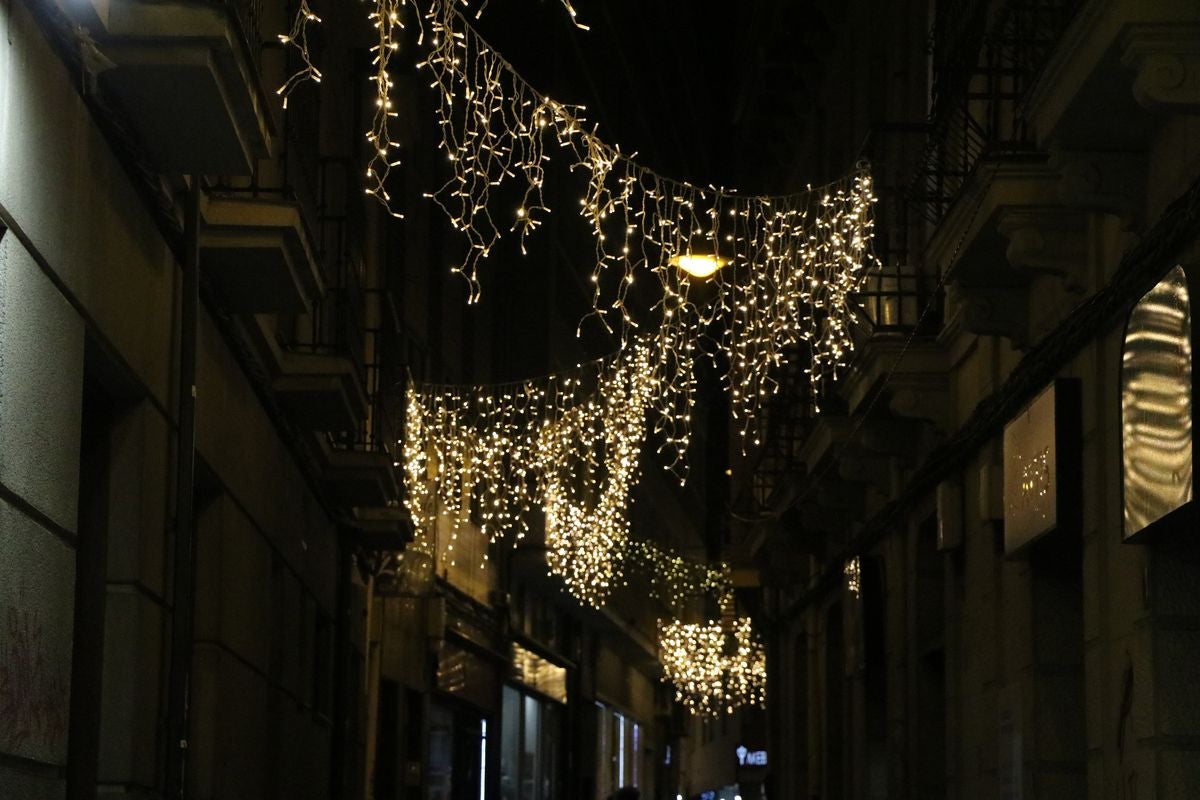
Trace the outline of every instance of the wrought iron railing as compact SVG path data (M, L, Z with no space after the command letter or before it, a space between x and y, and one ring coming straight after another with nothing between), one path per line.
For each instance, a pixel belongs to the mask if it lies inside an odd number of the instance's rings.
M235 20L240 31L243 45L256 67L261 64L262 38L262 25L264 6L264 0L215 0L219 5L223 6L231 17Z
M930 129L927 124L881 123L872 128L860 151L860 157L872 163L878 201L875 207L873 250L878 263L868 273L866 285L855 298L871 333L914 332L931 335L939 329L942 318L937 275L920 270L919 258L924 246L924 222L906 190L912 163Z
M399 460L399 441L402 436L403 396L396 391L399 358L397 337L385 326L363 329L363 344L366 357L363 364L364 388L368 401L367 414L356 430L330 434L332 444L340 449L390 454L394 462ZM382 295L386 290L368 290L368 294Z
M935 334L940 327L942 319L941 308L942 299L935 276L924 274L906 265L891 265L885 264L868 277L866 286L858 296L858 303L873 333L902 333Z
M366 386L365 331L363 319L364 293L361 285L362 262L350 259L339 259L333 266L330 283L322 294L314 303L310 313L298 318L293 326L279 326L280 345L289 351L342 356L349 360L360 383Z
M1021 100L1038 77L1081 0L1007 0L991 15L988 3L967 0L939 4L931 36L931 54L934 68L931 132L907 191L924 218L935 224L941 221L984 158L1040 158L1021 110Z

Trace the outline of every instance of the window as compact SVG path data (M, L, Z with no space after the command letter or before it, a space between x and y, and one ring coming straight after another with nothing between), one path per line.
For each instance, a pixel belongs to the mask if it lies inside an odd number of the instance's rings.
M497 574L489 557L491 546L489 540L480 527L467 518L456 519L443 510L437 518L437 573L456 588L482 603L489 603L490 593L497 588Z
M642 781L641 758L644 730L641 724L605 705L597 703L597 745L596 786L597 798L606 798L617 789L623 787L640 787Z
M556 702L525 693L513 686L505 686L503 690L500 777L500 800L557 800L561 793L561 776L560 771L563 710Z
M1192 363L1192 324L1187 274L1178 265L1139 301L1131 312L1124 338L1121 378L1124 532L1127 538L1193 500Z

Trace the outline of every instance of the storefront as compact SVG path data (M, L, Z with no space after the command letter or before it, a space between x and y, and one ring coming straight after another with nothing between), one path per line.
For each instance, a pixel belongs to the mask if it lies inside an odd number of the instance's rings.
M493 780L495 742L490 741L497 727L501 679L499 662L491 652L478 648L468 636L456 635L442 644L437 661L436 694L430 699L425 800L488 800L487 787ZM462 624L457 631L467 630Z
M512 647L512 664L511 681L502 688L502 720L499 771L499 800L562 800L564 790L564 769L566 730L567 669L515 643Z
M483 800L486 796L487 768L488 720L469 707L435 700L430 709L427 800Z
M632 718L602 703L596 703L598 731L597 736L597 763L596 767L598 798L606 798L617 789L623 787L633 787L644 788L647 766L644 762L646 745L645 726Z

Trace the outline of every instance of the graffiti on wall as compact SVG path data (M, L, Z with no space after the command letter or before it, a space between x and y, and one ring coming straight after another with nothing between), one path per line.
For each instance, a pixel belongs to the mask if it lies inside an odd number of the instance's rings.
M65 740L67 725L68 684L66 665L50 657L43 623L36 609L10 607L0 610L0 751L56 751Z

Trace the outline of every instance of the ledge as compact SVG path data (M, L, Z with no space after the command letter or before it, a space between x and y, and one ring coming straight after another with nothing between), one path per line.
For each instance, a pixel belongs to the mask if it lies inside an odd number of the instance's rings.
M234 196L211 196L207 204L201 242L201 266L230 313L274 313L299 314L307 312L323 287L320 267L297 202Z
M206 3L81 0L62 3L63 10L92 37L84 46L94 50L89 60L103 87L116 98L158 169L171 174L250 175L255 159L268 156L273 129L259 77L238 23L224 6Z

